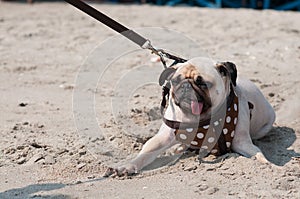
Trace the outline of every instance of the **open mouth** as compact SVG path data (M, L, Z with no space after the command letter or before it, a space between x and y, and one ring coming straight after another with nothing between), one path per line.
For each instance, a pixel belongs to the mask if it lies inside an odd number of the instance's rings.
M184 98L184 99L180 101L176 101L180 103L175 103L179 106L187 111L189 111L194 115L198 115L198 116L204 113L208 110L210 106L209 103L202 101L204 100L190 99Z
M187 112L189 112L194 115L198 116L205 113L209 110L211 106L211 102L209 98L205 92L201 90L197 87L192 85L193 88L182 89L181 87L175 88L172 93L172 95L175 101L175 104L180 107Z
M196 115L200 115L202 113L204 105L203 102L193 101L191 101L191 108L192 114Z

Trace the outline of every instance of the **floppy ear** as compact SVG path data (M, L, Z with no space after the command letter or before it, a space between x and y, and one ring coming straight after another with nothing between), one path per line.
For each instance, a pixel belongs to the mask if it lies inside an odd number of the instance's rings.
M237 72L236 65L231 62L219 62L221 63L217 63L217 68L221 75L224 76L229 75L230 79L234 86L236 86L237 74Z
M169 81L172 77L176 71L176 69L172 67L168 67L170 68L166 68L161 74L159 78L159 84L160 86L164 85L165 81Z

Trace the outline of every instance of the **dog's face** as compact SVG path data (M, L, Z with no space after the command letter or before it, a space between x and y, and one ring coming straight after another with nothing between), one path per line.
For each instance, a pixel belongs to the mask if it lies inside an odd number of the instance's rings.
M194 116L207 116L211 114L212 110L214 110L222 104L223 104L230 91L230 82L234 85L236 84L236 70L235 65L229 62L225 62L217 64L206 58L195 58L186 62L167 69L161 74L160 80L160 84L164 84L165 80L170 81L171 87L170 92L170 96L175 104L186 114L190 114Z

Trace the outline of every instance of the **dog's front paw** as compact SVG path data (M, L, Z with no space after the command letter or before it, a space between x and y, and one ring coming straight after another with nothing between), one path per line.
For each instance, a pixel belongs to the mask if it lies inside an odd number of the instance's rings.
M128 164L121 166L117 168L115 168L109 167L106 171L104 175L104 177L108 177L110 176L114 177L119 176L117 177L128 176L133 175L138 173L138 170L136 165L131 163L128 163Z

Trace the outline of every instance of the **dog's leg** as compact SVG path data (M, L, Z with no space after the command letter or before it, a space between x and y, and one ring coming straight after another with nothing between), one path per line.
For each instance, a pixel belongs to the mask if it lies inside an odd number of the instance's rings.
M252 135L252 139L255 140L260 139L266 136L271 130L273 126L273 122L270 122L266 124L262 126L263 127L256 132L254 133L256 134Z
M176 139L175 138L174 130L169 128L169 127L164 124L163 123L159 131L156 135L146 142L139 154L131 161L129 163L115 169L111 168L109 168L109 169L111 173L115 173L119 176L126 175L130 175L139 172L141 169L149 164L154 161L156 157L170 147L177 143ZM111 174L106 174L109 175Z
M236 128L234 137L232 143L232 150L246 157L253 157L253 156L259 161L263 163L269 163L269 162L258 147L254 145L250 136L250 113L246 103L245 102L244 104L245 100L241 100L243 101L240 101L238 121Z
M259 161L262 163L269 163L269 162L265 157L259 148L252 143L251 138L249 142L249 139L247 143L247 141L237 142L239 141L233 141L232 146L233 151L234 151L246 157L253 157L253 156Z
M254 140L262 138L268 134L272 128L276 118L276 115L273 109L270 104L267 104L268 108L266 112L266 117L264 118L268 118L268 122L267 120L263 126L258 130L255 132L251 132L251 138Z

